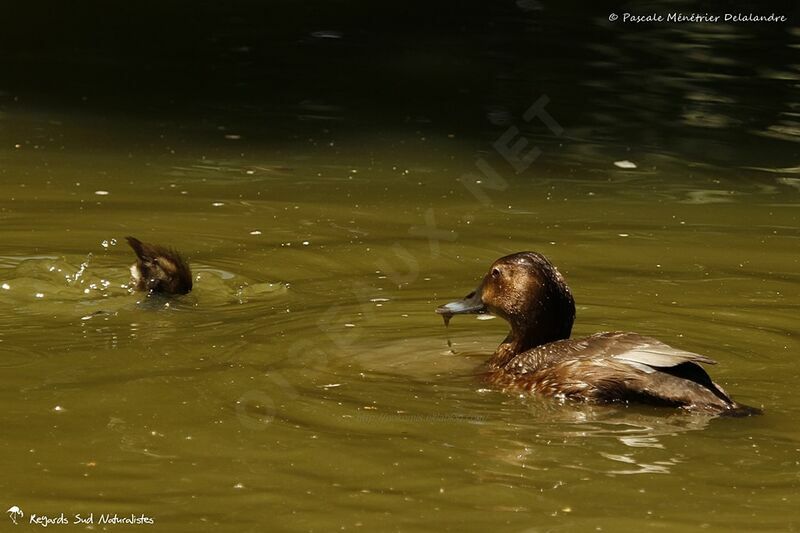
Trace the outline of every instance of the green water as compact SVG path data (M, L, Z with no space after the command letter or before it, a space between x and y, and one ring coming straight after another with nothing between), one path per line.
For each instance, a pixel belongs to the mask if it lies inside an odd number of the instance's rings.
M798 306L798 181L795 170L720 168L655 154L629 153L637 169L621 169L599 151L541 144L543 155L519 176L486 143L412 132L342 140L321 136L268 146L219 135L206 142L171 141L176 128L135 119L119 120L105 133L83 116L49 118L11 112L3 118L0 278L0 400L3 406L0 490L4 504L37 514L145 513L163 530L477 530L520 531L652 529L772 530L797 528L800 443L796 322ZM636 330L720 361L710 372L738 401L764 407L765 416L747 419L713 419L655 408L585 406L510 395L488 389L474 375L506 331L503 323L456 316L447 331L433 308L472 289L493 258L527 249L542 251L561 267L579 303L575 335L618 329ZM192 294L168 302L127 292L132 252L123 244L125 235L176 246L190 259L197 280ZM507 181L505 190L486 190L479 200L464 184L478 157L485 157ZM152 142L131 142L131 130Z

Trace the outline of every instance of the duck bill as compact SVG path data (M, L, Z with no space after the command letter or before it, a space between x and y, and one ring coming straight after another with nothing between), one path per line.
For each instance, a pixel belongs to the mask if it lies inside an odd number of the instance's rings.
M480 314L488 312L480 296L481 290L480 287L468 295L463 299L448 303L436 309L436 313L449 317L458 314Z

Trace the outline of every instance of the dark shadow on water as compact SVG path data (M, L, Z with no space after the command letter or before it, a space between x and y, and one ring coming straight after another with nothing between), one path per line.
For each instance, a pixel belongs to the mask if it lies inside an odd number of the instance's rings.
M492 139L512 125L543 143L600 144L623 158L629 149L678 154L684 159L767 166L791 166L800 129L796 119L798 70L796 55L800 9L796 3L724 2L713 10L703 3L686 1L607 6L539 0L495 3L465 2L380 4L320 2L145 3L111 8L100 2L34 4L14 3L0 22L0 67L11 74L0 83L0 111L78 112L110 120L123 115L163 121L180 138L259 143L320 136L336 137L400 131ZM788 17L787 23L687 23L637 24L609 21L610 8L621 13L774 13ZM556 137L537 120L520 120L526 110L541 94L550 96L549 112L567 131Z

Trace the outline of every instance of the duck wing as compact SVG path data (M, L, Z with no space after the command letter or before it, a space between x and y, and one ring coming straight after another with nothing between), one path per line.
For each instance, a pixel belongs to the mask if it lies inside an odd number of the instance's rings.
M648 373L653 373L658 368L666 368L673 367L686 363L716 364L716 361L706 356L672 347L656 339L634 333L616 332L612 333L604 333L593 336L599 342L607 341L608 347L608 357L625 362Z
M656 339L631 332L604 332L577 339L567 339L546 344L519 354L505 365L508 370L520 373L535 371L552 365L571 360L586 359L610 359L622 362L648 373L653 373L658 368L674 367L687 362L693 363L716 364L712 358L691 352L674 348Z
M579 339L568 339L543 345L518 355L503 368L503 372L517 376L507 381L516 381L525 388L550 395L558 394L583 399L605 401L637 401L719 412L739 407L718 384L714 383L700 364L715 364L714 360L702 355L674 348L653 338L629 332L606 332Z

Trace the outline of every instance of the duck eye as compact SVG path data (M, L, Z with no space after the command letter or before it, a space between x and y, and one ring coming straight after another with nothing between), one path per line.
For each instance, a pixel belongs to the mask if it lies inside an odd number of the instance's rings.
M500 277L500 270L497 268L493 268L491 272L492 277L496 279Z

